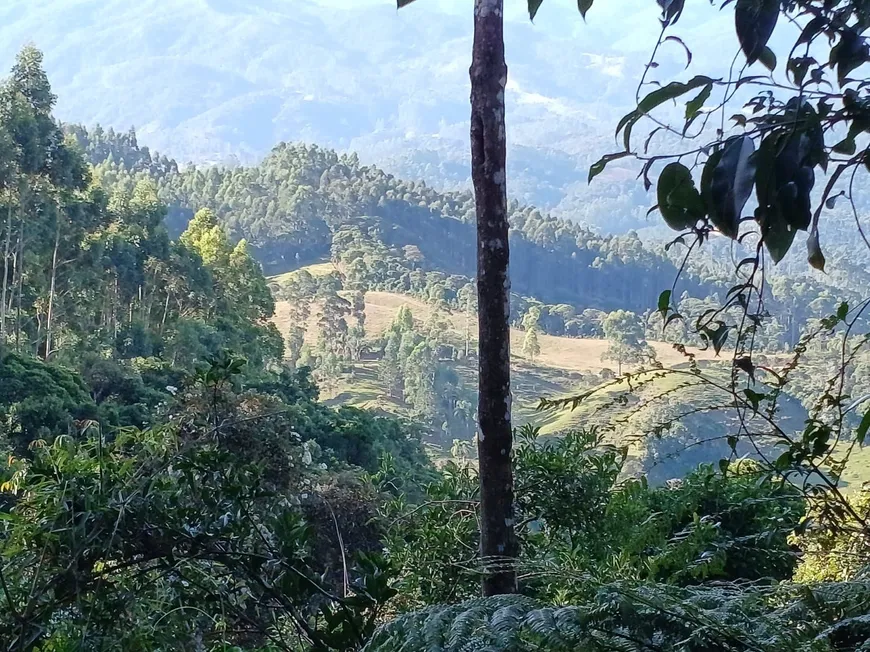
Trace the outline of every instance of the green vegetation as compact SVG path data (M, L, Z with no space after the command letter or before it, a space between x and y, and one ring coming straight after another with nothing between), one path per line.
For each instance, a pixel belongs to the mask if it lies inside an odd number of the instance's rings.
M870 333L860 292L866 271L847 265L828 277L766 273L767 258L781 260L800 230L808 230L809 264L832 269L843 255L820 245L822 207L840 177L865 166L865 82L849 78L869 59L865 9L851 2L734 3L736 32L748 65L777 66L770 35L781 12L803 26L799 46L827 34L840 93L824 90L825 69L791 51L787 79L816 102L764 100L739 135L716 133L714 146L693 151L701 176L668 153L642 155L627 147L592 166L590 180L618 159L636 156L658 174L658 210L680 237L663 253L632 235L605 236L504 198L504 111L491 113L485 137L479 112L486 74L485 36L500 54L502 4L478 0L473 81L476 203L467 191L441 192L317 146L280 144L257 166L184 167L139 145L135 134L59 125L40 51L26 46L0 89L0 598L0 643L12 652L318 652L450 650L859 652L868 648L868 504L865 439L870 430ZM714 89L739 82L697 77L643 93L618 131L629 130L691 90L681 134L690 140ZM736 268L696 257L715 233L733 240ZM498 169L484 176L483 143L496 136ZM662 3L662 35L680 19L683 4ZM822 199L811 194L815 172L832 164ZM753 220L741 216L753 186L759 203ZM472 248L477 213L484 217L482 248ZM503 80L484 89L504 108ZM512 287L503 272L508 242L513 250ZM842 126L846 142L825 143ZM532 18L545 2L529 0Z

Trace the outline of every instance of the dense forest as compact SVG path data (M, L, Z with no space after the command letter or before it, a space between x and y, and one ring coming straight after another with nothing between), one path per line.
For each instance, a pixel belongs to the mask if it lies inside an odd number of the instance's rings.
M870 337L863 294L867 272L841 243L823 250L809 206L837 203L811 197L811 168L822 165L813 124L794 104L770 104L771 123L703 153L713 161L696 190L691 170L674 160L657 175L658 212L679 235L666 249L637 235L607 236L515 201L480 203L487 184L506 199L503 169L481 176L480 142L472 142L475 192L437 190L316 145L280 144L257 166L185 166L138 143L136 133L59 123L41 52L30 45L20 52L0 92L0 453L0 646L16 652L248 652L478 650L708 651L863 651L869 646L867 435L870 430ZM576 417L554 432L511 422L511 354L533 371L547 337L601 341L606 368L572 379L572 396L540 396L540 415L562 409ZM401 415L322 402L321 391L362 383L371 371L387 398L408 407ZM746 3L737 2L737 28L745 57L760 59L765 21L794 9L777 3L746 21ZM766 256L781 261L799 231L808 231L809 269L766 272ZM740 218L741 174L759 186L758 235ZM810 3L840 40L856 19L833 3ZM498 53L502 3L478 0L475 25L488 25ZM376 293L405 301L376 331L367 300ZM688 87L665 86L628 118L632 125ZM748 138L780 138L767 163L747 163ZM480 101L487 63L475 44L473 104ZM490 268L510 247L510 276L493 286ZM503 239L479 240L481 215L504 226ZM688 453L683 465L656 472L638 461L646 463ZM662 4L662 30L676 23L683 3ZM590 172L633 154L607 154ZM665 365L658 357L674 350L680 363ZM284 331L277 327L277 306L287 311ZM860 65L845 62L838 83ZM866 156L841 165L866 166ZM532 19L542 2L528 2Z

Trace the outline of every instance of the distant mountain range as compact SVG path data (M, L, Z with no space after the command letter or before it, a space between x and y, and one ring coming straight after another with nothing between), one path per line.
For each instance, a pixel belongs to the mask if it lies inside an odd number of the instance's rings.
M450 188L468 185L467 125L471 31L470 4L446 0L421 0L398 13L392 0L92 0L5 0L0 7L0 60L10 63L18 47L31 41L46 53L46 66L59 100L56 114L64 120L125 130L134 125L144 143L181 161L229 164L259 160L276 142L300 140L358 152L360 156L398 174ZM645 226L647 199L630 169L615 165L590 188L585 184L589 164L614 147L612 132L617 118L633 106L637 82L658 32L658 6L651 0L633 0L595 5L585 25L571 0L547 0L534 25L527 20L524 0L509 0L506 33L510 71L508 88L511 194L520 200L551 209L606 231L618 232ZM698 64L715 68L722 63L722 47L734 48L722 23L728 18L705 6L683 20L681 31ZM680 46L667 43L655 74L663 78L680 72L686 57Z

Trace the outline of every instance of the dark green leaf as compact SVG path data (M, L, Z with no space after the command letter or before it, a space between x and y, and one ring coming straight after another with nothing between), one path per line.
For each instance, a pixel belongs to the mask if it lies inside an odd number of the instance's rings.
M842 302L838 307L837 314L836 312L837 317L840 321L844 321L848 314L849 310L849 306L848 302Z
M795 237L796 231L784 220L777 215L775 214L761 220L763 241L774 263L778 263L783 259L790 249Z
M855 439L857 443L863 445L867 434L870 429L870 408L865 413L855 433Z
M787 450L778 457L774 464L775 469L779 471L785 471L791 466L792 462L792 454L791 450Z
M772 72L775 70L777 63L776 55L770 47L765 46L762 50L758 58L759 62Z
M832 149L835 153L852 156L856 151L856 143L853 137L847 137L834 145Z
M619 153L609 154L604 156L590 167L588 178L588 182L591 182L594 177L603 172L607 164L610 162L630 155L629 151L617 152Z
M864 39L853 28L847 28L841 32L840 39L830 52L830 65L837 68L838 83L842 86L851 72L868 61L870 54L870 49Z
M733 435L729 435L726 439L728 445L732 451L736 454L736 448L738 441L738 437Z
M827 25L827 19L822 16L817 16L808 22L802 31L797 43L798 45L811 42L822 30Z
M756 161L754 141L748 136L736 136L729 139L718 157L711 155L702 175L702 191L708 199L707 206L712 224L722 233L733 239L737 238L742 211L752 192L756 174Z
M737 0L735 11L735 26L739 42L749 64L753 63L760 58L775 27L780 11L780 0Z
M663 315L666 314L669 309L670 303L671 294L671 290L664 290L660 295L658 299L658 309Z
M766 398L765 394L758 393L751 389L748 388L743 390L748 402L752 405L753 411L757 413L759 408L760 402Z
M400 9L410 4L416 0L397 0L397 7Z
M686 83L676 82L672 82L661 88L651 92L640 101L636 110L642 114L648 113L666 101L674 99L694 89L711 84L714 80L706 76L698 75Z
M635 123L644 115L636 110L627 114L620 119L615 132L617 136L624 130L624 145L625 151L630 151L630 138L631 130Z
M593 4L594 0L578 0L577 2L579 11L584 19L585 20L587 13Z
M811 266L816 269L824 272L825 264L826 260L820 247L818 230L813 230L810 234L807 240L808 261Z
M706 101L710 96L713 86L712 84L707 84L696 97L689 101L686 105L685 117L687 121L694 119L698 114Z
M665 221L674 230L684 230L695 226L696 222L704 216L704 208L702 199L694 184L691 173L685 166L676 162L667 165L663 170L658 180L657 195L659 209Z
M528 0L528 9L530 20L534 20L535 17L539 9L543 2L543 0Z

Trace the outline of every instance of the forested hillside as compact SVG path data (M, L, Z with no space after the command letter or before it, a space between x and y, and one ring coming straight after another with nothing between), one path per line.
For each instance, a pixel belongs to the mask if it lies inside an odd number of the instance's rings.
M444 455L454 439L466 441L474 435L476 323L474 202L470 193L440 192L422 183L400 180L351 156L312 145L280 144L256 167L185 167L139 143L135 133L69 125L64 128L88 158L103 183L124 189L151 182L168 208L165 226L184 243L201 219L225 229L230 242L241 242L272 276L271 291L282 307L278 323L290 367L310 367L332 403L365 406L416 420ZM525 364L517 369L515 416L552 434L585 422L581 415L537 415L538 400L590 389L627 370L688 363L686 355L661 353L671 344L688 345L692 356L712 346L692 329L692 321L721 307L731 286L729 267L714 254L684 263L678 247L666 252L659 244L645 244L636 234L604 236L531 207L510 203L512 262L511 314L516 352ZM699 461L715 461L729 449L721 438L729 421L697 408L705 403L690 388L671 395L668 405L642 409L618 429L618 414L601 420L619 442L664 429L672 435L669 440L633 448L632 462L664 479L681 474ZM834 259L829 276L777 274L771 277L765 306L771 314L757 330L755 347L775 355L796 344L807 325L830 314L842 300L859 300L853 288L865 273ZM664 332L656 308L660 293L675 284L676 306L685 319ZM679 454L681 432L692 437L702 432L717 443ZM789 413L796 422L803 421L812 393L798 389ZM372 326L372 293L388 296L392 312ZM557 338L594 338L581 350L597 352L572 354L572 344ZM847 380L850 387L863 381L863 365ZM401 315L405 303L416 304L411 317ZM814 344L810 353L824 360L819 344ZM646 342L658 342L658 356ZM542 352L539 339L550 335Z
M471 87L471 195L448 145L408 156L410 177L448 171L455 182L437 188L362 162L343 141L321 140L339 149L270 137L288 124L305 125L313 142L327 126L366 140L373 115L418 142L410 126L432 127L423 106L464 106L467 88L449 82L468 69L452 12L444 30L420 23L403 36L425 62L437 45L440 67L412 90L419 113L386 119L381 92L351 111L339 108L374 87L350 62L396 60L383 13L342 41L361 8L326 19L309 7L275 0L142 3L44 0L30 12L18 1L0 9L9 24L67 25L54 59L68 85L89 78L140 80L104 110L122 115L133 105L147 132L184 134L182 152L234 142L246 165L184 165L141 144L135 131L60 123L42 52L26 45L0 88L0 648L12 652L526 652L866 652L868 646L870 363L866 256L849 239L866 241L853 181L870 167L870 95L858 72L870 61L868 8L851 0L713 3L736 20L738 79L700 76L646 90L646 72L681 75L694 61L686 41L668 32L685 11L696 38L720 42L711 14L674 0L634 15L610 5L606 46L591 39L581 57L530 41L510 86L503 61L504 1L475 0ZM598 128L545 154L539 146L579 118L611 124L612 100L633 83L621 68L635 61L645 72L618 130L625 150L600 152ZM569 173L547 167L552 160L587 167L602 187L559 214L537 208L531 194L562 204L574 191ZM76 63L83 23L105 26L88 34L95 45L137 56L117 69ZM510 117L536 146L521 150L529 175L505 165L508 92L522 108ZM665 246L622 227L637 223L640 202L652 203L674 239ZM726 106L743 83L762 94L735 114L740 134L725 131ZM582 105L566 102L568 81L534 66L587 72ZM278 103L267 89L310 85L330 92ZM620 236L580 226L583 211L613 221ZM214 133L206 127L234 124L221 115L244 116L254 131ZM800 31L788 56L774 27L777 20ZM628 161L645 166L637 186L657 189L650 201L633 184ZM664 130L689 149L675 156L655 134ZM774 70L788 60L784 85L749 68ZM158 94L147 81L156 61L167 82ZM688 128L722 110L720 129ZM534 21L551 1L519 3ZM642 150L631 145L633 127L651 129ZM830 66L809 57L810 46L830 49ZM447 137L465 118L449 117L438 131ZM720 107L705 107L714 89L726 91ZM399 67L394 90L417 78ZM292 49L293 69L283 78L278 66ZM799 96L781 103L776 95L791 84ZM252 56L226 59L224 43ZM795 242L806 246L807 264L795 260ZM308 26L292 43L285 26ZM595 2L576 4L583 19Z

